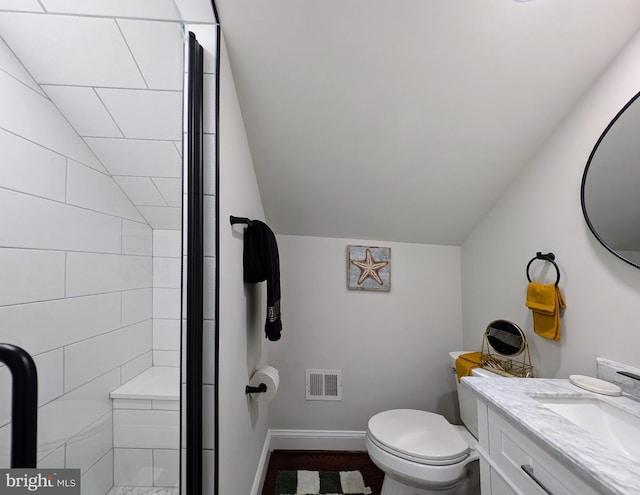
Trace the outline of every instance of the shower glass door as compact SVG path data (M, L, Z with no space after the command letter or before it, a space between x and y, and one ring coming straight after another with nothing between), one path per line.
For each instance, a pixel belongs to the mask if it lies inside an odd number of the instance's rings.
M180 412L183 124L184 28L173 2L159 2L152 12L139 12L124 2L123 12L106 12L105 2L23 2L13 2L13 10L0 10L0 228L0 342L22 347L33 357L39 374L37 468L81 469L81 494L178 493L180 482ZM6 367L0 367L0 468L9 468L11 377ZM46 10L49 4L59 6L55 12Z

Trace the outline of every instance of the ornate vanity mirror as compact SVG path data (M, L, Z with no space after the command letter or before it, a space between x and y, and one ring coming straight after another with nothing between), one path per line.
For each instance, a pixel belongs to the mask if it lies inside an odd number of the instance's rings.
M640 124L640 103L634 104L640 94L639 92L625 105L606 128L596 143L587 163L582 179L581 198L583 212L588 226L597 239L612 253L633 266L640 267L640 196L639 192L640 178L640 141L636 135Z
M512 322L500 319L489 323L484 333L481 353L482 367L497 373L508 376L533 377L533 372L527 340L521 328ZM519 360L511 359L520 356Z

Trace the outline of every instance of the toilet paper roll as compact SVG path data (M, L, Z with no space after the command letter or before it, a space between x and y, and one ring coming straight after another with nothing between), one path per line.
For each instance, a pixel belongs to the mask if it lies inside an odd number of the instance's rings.
M254 399L264 402L269 401L276 395L279 384L279 374L278 370L271 366L262 366L255 371L249 382L249 386L257 387L264 382L267 388L266 392L251 394Z

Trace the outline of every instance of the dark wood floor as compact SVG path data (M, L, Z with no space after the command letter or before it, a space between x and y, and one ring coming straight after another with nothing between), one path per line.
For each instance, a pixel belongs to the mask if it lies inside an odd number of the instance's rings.
M276 474L281 470L306 470L329 471L346 471L359 470L363 476L365 485L371 488L373 495L380 495L384 474L373 463L365 452L321 451L308 451L274 450L270 456L268 468L263 488L262 495L274 495Z

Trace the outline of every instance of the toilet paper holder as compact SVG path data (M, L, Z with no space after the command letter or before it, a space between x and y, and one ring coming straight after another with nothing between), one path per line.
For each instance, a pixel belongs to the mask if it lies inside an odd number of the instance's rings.
M261 384L257 386L253 386L247 385L245 388L245 394L260 393L265 393L267 390L267 385L263 383L261 383Z

